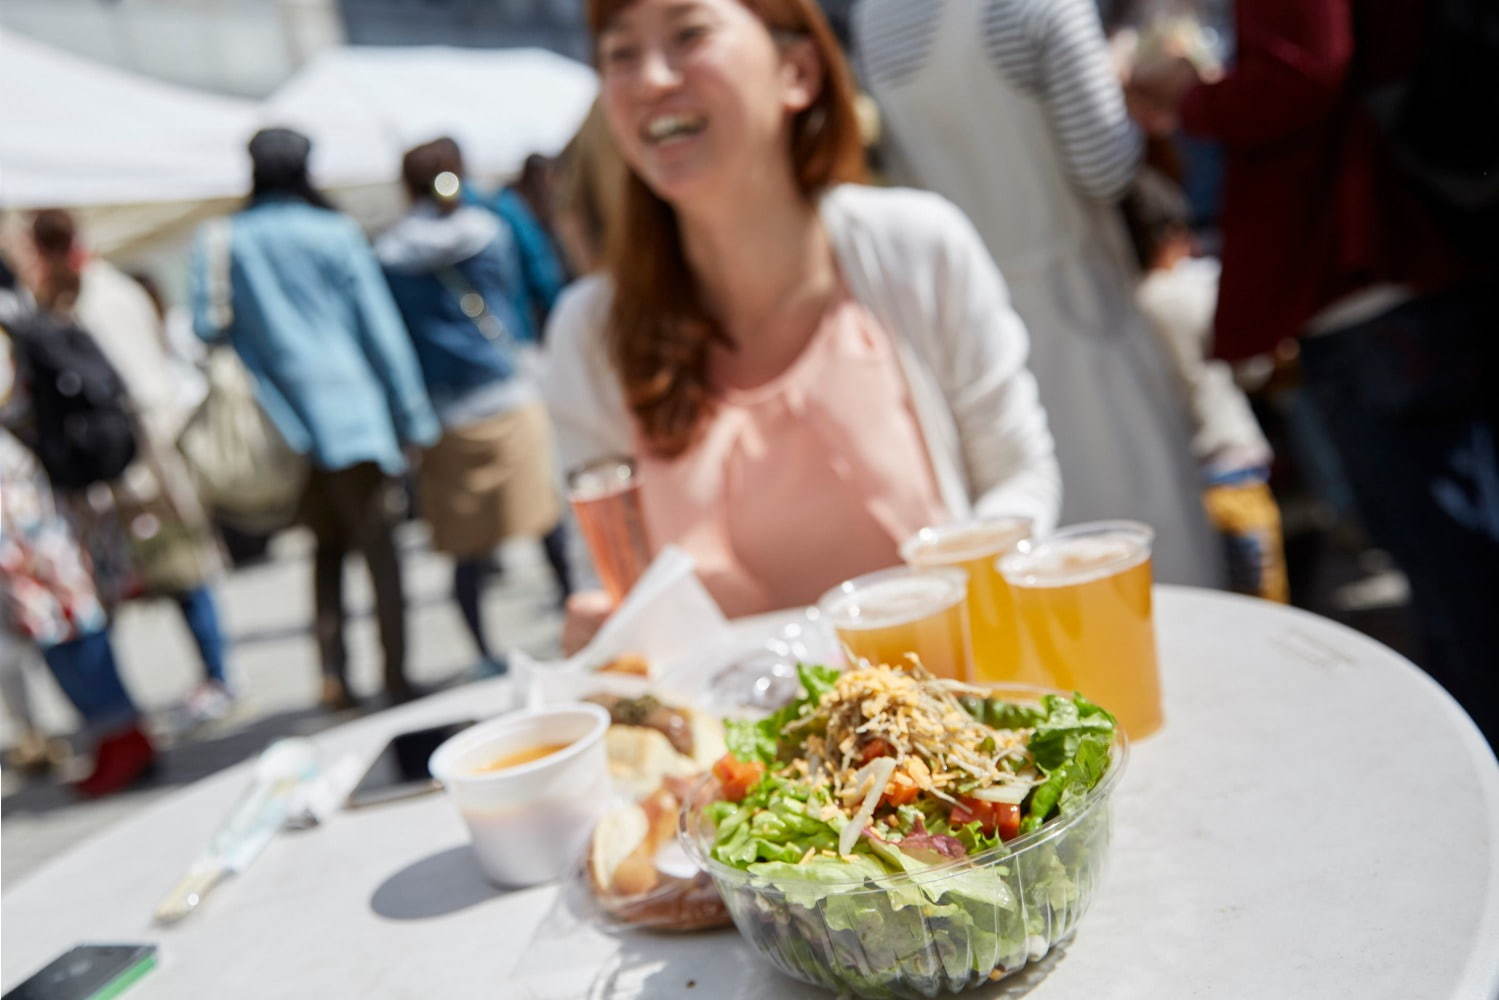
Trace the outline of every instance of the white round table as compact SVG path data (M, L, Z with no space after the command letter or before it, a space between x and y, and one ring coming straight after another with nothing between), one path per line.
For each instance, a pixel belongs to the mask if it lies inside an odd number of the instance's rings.
M969 995L1031 998L1349 998L1353 1000L1490 1000L1499 995L1499 767L1475 728L1438 686L1405 660L1369 639L1313 615L1229 595L1161 586L1156 610L1167 721L1161 733L1136 746L1117 797L1109 873L1073 941L1031 972ZM242 764L189 787L35 872L3 897L3 985L7 990L75 943L148 940L159 945L159 965L127 995L145 998L443 997L565 998L616 997L766 1000L827 995L780 976L730 931L688 936L603 933L562 906L555 886L500 893L482 880L454 810L440 795L337 814L322 828L279 836L247 872L220 887L186 921L165 930L149 923L153 908L201 851L249 777ZM392 734L426 724L502 710L512 699L505 681L461 688L324 733L315 739L328 761L350 751L372 756Z

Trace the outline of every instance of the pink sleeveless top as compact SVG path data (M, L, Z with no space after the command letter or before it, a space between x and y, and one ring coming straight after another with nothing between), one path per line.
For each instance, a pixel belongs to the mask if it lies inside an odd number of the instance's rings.
M825 591L848 577L899 564L899 543L925 525L942 522L946 513L890 337L862 306L851 299L832 309L799 357L775 379L750 391L726 389L693 447L671 460L650 457L636 436L644 515L654 545L676 544L694 556L700 578L727 615L734 617L813 603Z

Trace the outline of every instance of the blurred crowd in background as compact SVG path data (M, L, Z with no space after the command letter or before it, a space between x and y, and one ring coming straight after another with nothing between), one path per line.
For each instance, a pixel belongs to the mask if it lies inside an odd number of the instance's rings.
M601 97L560 156L533 155L496 191L470 182L459 142L439 135L406 151L400 169L407 211L392 225L368 234L315 187L308 165L316 139L290 128L264 128L248 143L254 181L242 206L197 232L183 301L166 301L164 276L123 272L89 249L89 233L64 209L26 212L0 266L1 677L18 738L10 764L42 772L55 755L31 714L25 672L35 650L78 713L95 762L79 793L108 795L149 775L157 755L116 662L109 622L124 601L171 600L202 658L202 679L174 713L184 730L230 713L237 694L214 588L235 562L257 558L273 533L300 524L315 538L313 622L325 708L351 708L342 566L357 553L373 581L387 703L411 699L398 524L423 518L434 549L452 558L452 596L473 641L476 678L505 672L504 639L486 630L481 598L503 540L532 537L545 554L574 647L608 614L570 532L561 473L579 462L622 451L642 465L653 538L685 546L726 611L748 614L810 599L840 578L887 564L903 530L967 512L1024 514L1040 526L1123 516L1153 524L1157 580L1217 587L1335 614L1394 644L1445 685L1494 741L1499 731L1499 285L1492 234L1499 217L1499 86L1494 14L1475 1L864 0L832 9L831 30L809 1L588 4ZM939 194L941 201L862 195L843 186L862 179ZM828 440L855 468L828 475Z

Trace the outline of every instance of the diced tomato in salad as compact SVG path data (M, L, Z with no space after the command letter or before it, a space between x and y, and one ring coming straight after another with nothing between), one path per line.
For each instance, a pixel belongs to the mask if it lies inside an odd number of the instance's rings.
M893 755L893 747L884 739L876 737L867 742L860 748L858 761L861 766L879 757Z
M712 773L719 780L725 799L736 803L742 801L750 789L760 781L765 771L765 765L758 761L741 761L730 754L726 754L713 765Z
M881 798L881 804L897 808L914 802L921 790L914 780L902 771L896 771L890 779Z
M997 833L1004 842L1018 836L1021 818L1019 806L1015 804L989 802L964 795L950 813L949 820L954 830L975 821L980 822L985 833L992 835Z

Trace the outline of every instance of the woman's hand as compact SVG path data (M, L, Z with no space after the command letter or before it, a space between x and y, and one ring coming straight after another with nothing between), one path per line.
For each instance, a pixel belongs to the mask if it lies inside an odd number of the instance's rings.
M571 656L592 640L614 609L613 603L605 592L597 590L574 592L566 601L561 644L564 655Z

